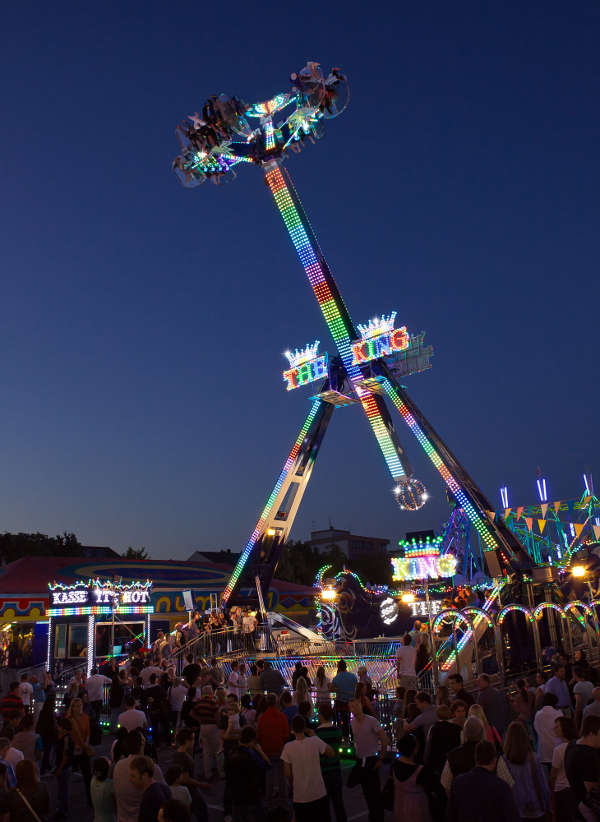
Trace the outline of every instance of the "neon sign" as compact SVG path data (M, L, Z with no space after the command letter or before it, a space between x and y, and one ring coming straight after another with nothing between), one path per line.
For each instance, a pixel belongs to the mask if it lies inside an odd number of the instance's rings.
M392 312L387 318L384 314L371 320L365 325L358 324L358 328L361 334L361 339L352 342L353 365L364 363L396 352L406 350L410 345L410 337L405 326L395 329L394 325L396 312Z
M328 376L328 354L318 355L319 339L312 344L308 344L303 350L296 349L295 352L286 351L284 355L288 358L290 368L283 372L283 379L287 383L286 390L289 391L324 378Z
M68 585L57 583L49 583L50 595L50 605L49 616L63 616L120 613L152 613L154 609L150 601L152 583L135 581L126 583L95 579Z
M454 575L457 563L456 557L449 555L443 555L441 556L407 557L403 558L399 557L395 557L391 559L393 570L393 580L398 581L444 577L448 577Z

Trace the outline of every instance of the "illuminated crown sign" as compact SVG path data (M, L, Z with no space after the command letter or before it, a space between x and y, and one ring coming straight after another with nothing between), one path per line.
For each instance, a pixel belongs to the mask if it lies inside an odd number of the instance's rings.
M398 312L394 311L387 317L384 315L369 320L368 325L358 324L358 329L363 340L374 338L384 333L391 333L394 329L395 319Z
M296 368L304 363L314 359L318 356L318 348L321 341L317 340L312 344L308 344L304 349L300 350L296 349L293 353L289 350L284 353L288 360L291 368Z
M282 373L288 391L315 381L326 378L328 373L328 354L318 355L318 348L320 341L316 340L313 344L309 344L303 349L292 352L288 351L284 353L290 363L290 368Z
M397 312L393 311L389 316L384 315L372 319L366 324L357 324L362 339L352 342L353 365L364 363L400 351L406 350L410 345L410 337L405 326L394 330L394 325Z
M439 536L432 539L404 541L399 542L399 546L404 549L404 557L393 557L391 560L393 568L393 581L400 581L454 576L456 570L457 560L453 554L440 554L440 548L443 537Z

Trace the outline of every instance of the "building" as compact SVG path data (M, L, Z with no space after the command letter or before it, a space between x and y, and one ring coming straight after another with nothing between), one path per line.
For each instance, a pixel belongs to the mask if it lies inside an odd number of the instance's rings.
M336 529L331 525L327 530L311 532L309 544L320 553L327 552L335 547L339 548L349 560L374 554L386 554L390 540L380 538L355 535L346 530Z

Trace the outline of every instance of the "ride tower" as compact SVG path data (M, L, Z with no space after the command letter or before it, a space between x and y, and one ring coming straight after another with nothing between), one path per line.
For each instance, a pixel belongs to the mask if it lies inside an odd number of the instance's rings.
M335 67L326 78L317 62L310 62L300 71L291 75L291 89L268 100L250 105L236 97L210 96L200 112L189 116L175 129L182 148L172 166L184 186L193 188L209 179L216 184L235 177L237 167L246 163L260 167L307 277L336 348L334 357L318 353L319 341L287 353L289 367L282 374L288 392L309 383L319 383L306 418L294 442L280 474L223 593L222 604L229 602L244 572L257 586L260 598L266 594L305 491L324 436L335 408L359 405L369 422L392 478L395 497L402 510L418 510L428 498L424 484L414 476L385 400L389 399L444 480L451 495L480 538L489 575L496 578L511 570L530 568L531 560L519 541L503 522L491 520L486 513L493 507L400 384L401 379L429 368L432 349L423 345L424 333L411 335L404 326L395 328L396 311L355 327L289 175L282 165L288 155L323 135L325 121L339 115L348 105L349 91L346 77Z

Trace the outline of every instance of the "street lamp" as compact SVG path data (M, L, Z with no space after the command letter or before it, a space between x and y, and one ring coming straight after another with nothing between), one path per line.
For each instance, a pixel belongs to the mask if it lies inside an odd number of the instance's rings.
M577 565L572 568L571 573L573 577L578 578L584 578L586 575L586 570L585 566L581 565ZM589 586L589 581L588 584Z

